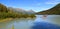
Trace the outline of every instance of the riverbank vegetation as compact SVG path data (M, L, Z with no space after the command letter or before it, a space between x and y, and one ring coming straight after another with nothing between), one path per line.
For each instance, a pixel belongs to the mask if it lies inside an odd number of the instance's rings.
M7 7L0 3L0 19L12 18L25 18L32 17L30 18L36 17L35 14L29 14L25 13L27 14L19 13L15 12L7 8Z

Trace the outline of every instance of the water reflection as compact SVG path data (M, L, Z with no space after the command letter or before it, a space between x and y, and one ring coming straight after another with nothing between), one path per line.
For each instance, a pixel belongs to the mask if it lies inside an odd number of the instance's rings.
M53 29L60 29L59 24L60 26L60 15L48 15L46 19L44 20L42 17L41 19L42 15L35 15L38 17L34 18L22 18L18 19L18 18L11 21L5 22L0 22L0 29L11 29L13 25L14 27L14 29L50 29L48 28Z
M49 15L45 20L41 18L39 18L43 15L39 15L41 16L37 15L38 16L40 17L38 17L36 19L34 25L32 28L33 29L60 29L60 15Z
M41 18L45 19L43 20L47 19L47 16L49 15L43 15Z
M14 24L14 29L27 29L31 27L29 26L33 25L32 22L33 22L35 18L21 18L19 19L15 19L11 21L7 22L3 23L5 22L1 22L0 25L0 29L11 29Z
M36 22L35 21L34 26L33 25L31 29L60 29L60 26L59 26L52 24L45 22Z

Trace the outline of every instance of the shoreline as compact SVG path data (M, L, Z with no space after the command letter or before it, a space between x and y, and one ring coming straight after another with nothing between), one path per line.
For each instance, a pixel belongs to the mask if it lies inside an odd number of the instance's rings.
M4 19L2 19L1 18L0 23L3 22L7 22L15 19L17 18L8 18ZM26 18L30 18L32 17L28 17ZM35 17L34 16L34 18L35 18Z
M14 18L8 18L0 20L0 22L7 22L12 20Z

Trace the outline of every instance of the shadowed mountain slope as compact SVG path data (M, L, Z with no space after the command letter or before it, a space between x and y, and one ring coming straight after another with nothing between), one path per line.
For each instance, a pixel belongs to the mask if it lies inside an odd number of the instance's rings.
M58 4L50 9L49 9L45 11L38 12L37 14L42 14L42 15L46 14L51 15L60 15L60 3Z

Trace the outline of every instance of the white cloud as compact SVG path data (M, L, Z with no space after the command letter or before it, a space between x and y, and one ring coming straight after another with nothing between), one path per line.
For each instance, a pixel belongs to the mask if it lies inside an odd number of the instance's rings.
M46 4L56 4L60 3L60 0L46 0L48 1L44 3Z
M60 1L60 0L45 0L48 1Z
M60 0L53 0L56 1L60 1Z
M45 4L56 4L60 3L60 0L52 0L45 2Z
M44 4L56 4L60 3L60 2L47 2Z

